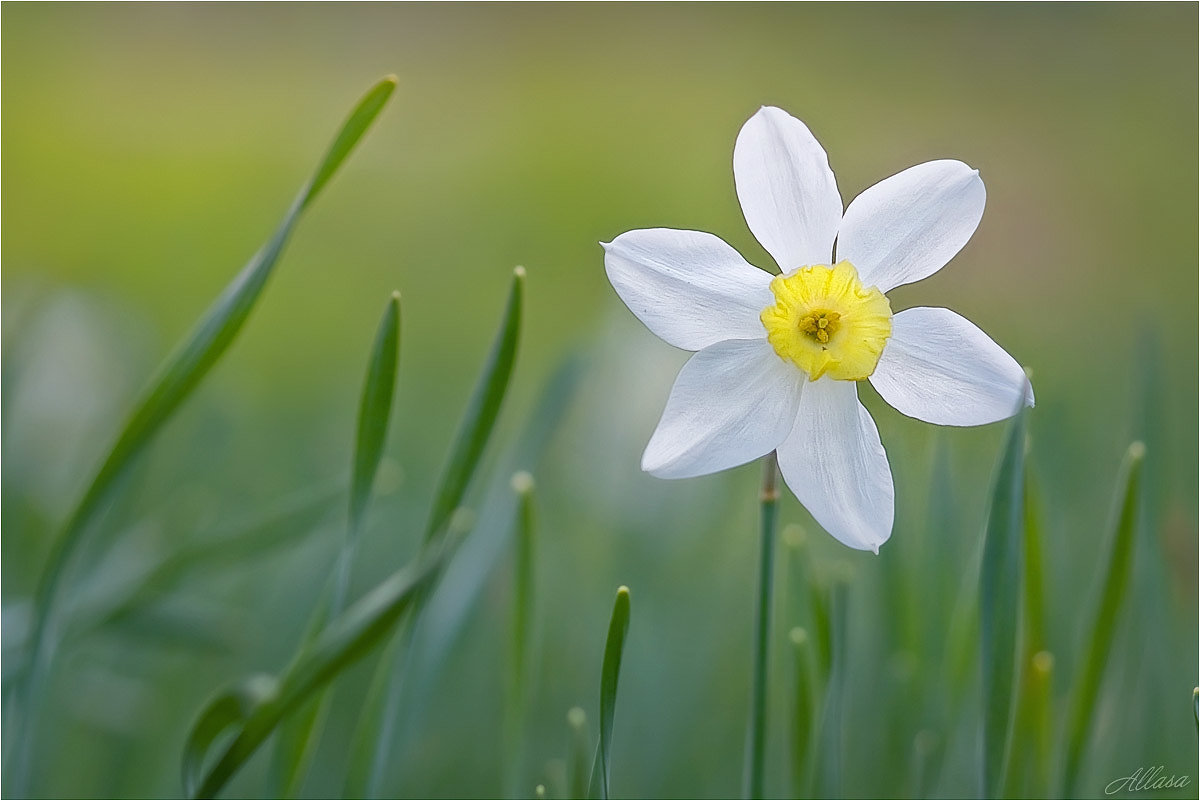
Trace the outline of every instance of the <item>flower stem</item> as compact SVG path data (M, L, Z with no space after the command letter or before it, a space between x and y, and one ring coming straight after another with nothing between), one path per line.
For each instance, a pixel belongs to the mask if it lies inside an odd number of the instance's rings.
M763 476L761 494L761 549L759 567L759 589L754 640L754 661L745 778L745 794L747 798L760 799L764 797L764 767L765 761L768 652L778 500L777 479L777 457L774 451L763 458Z

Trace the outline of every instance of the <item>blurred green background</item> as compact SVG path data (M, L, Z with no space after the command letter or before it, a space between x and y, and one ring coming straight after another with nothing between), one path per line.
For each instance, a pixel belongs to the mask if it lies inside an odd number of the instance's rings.
M434 480L498 319L513 265L528 268L528 306L518 366L487 475L471 497L485 519L514 467L532 467L538 482L538 678L527 740L526 784L557 780L568 743L565 710L583 705L594 735L601 649L614 588L632 587L633 617L618 702L612 791L619 796L729 796L739 791L751 657L757 468L672 483L641 474L638 461L684 355L656 340L622 305L606 281L599 242L633 228L667 226L715 232L760 266L774 267L744 226L733 189L730 158L738 127L762 104L778 105L805 120L827 149L845 201L899 169L933 158L961 158L980 170L990 195L978 234L945 271L893 293L893 306L946 305L972 319L1033 372L1032 460L1042 516L1056 701L1065 698L1078 662L1080 625L1097 591L1120 456L1135 437L1148 442L1146 523L1081 785L1088 796L1142 765L1197 776L1191 689L1197 681L1197 8L1193 5L103 5L3 6L3 595L6 668L14 663L39 569L55 536L151 372L269 233L355 98L382 74L398 75L394 101L301 226L238 342L143 460L71 573L72 608L85 619L159 562L300 504L302 524L286 518L258 551L187 560L177 581L129 615L74 635L59 659L33 777L38 796L176 796L180 747L196 710L216 687L250 672L281 669L294 649L340 540L358 394L372 333L390 291L404 295L400 373L393 427L353 586L362 592L414 554ZM798 557L811 577L848 574L848 681L842 792L849 797L976 794L978 692L942 683L951 616L965 608L1003 426L944 431L900 416L863 385L896 476L897 527L878 557L845 549L821 532L789 495L781 512L791 544L780 558L768 790L787 796L788 628L805 623L788 580ZM501 793L501 711L511 570L502 558L490 572L460 634L416 687L387 786L397 795L488 796ZM536 466L507 459L548 378L571 353L584 367L568 412ZM337 794L370 663L338 680L333 714L304 794ZM232 794L262 795L266 752L235 781ZM921 780L923 745L937 741L947 757L934 779Z

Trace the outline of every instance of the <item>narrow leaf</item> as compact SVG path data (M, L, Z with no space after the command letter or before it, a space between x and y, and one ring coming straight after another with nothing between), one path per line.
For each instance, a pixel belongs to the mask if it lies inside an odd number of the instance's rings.
M1011 768L1008 772L1004 795L1008 797L1019 796L1046 796L1050 794L1049 771L1050 746L1046 740L1045 723L1050 712L1049 673L1054 659L1047 651L1042 544L1044 534L1041 523L1040 509L1031 470L1027 469L1025 475L1023 541L1023 615L1020 651L1020 673Z
M221 692L207 703L192 726L184 746L182 764L184 793L193 798L199 789L203 774L204 762L214 742L233 727L243 725L259 707L278 693L278 683L274 676L259 674L250 677Z
M383 451L389 424L398 358L400 310L399 293L393 293L385 307L370 354L360 402L353 460L347 531L334 570L329 598L320 600L309 623L305 643L311 642L324 626L329 616L339 614L344 607L350 575L358 548L360 529ZM272 773L273 796L292 797L297 794L317 745L328 712L329 694L323 692L283 726L276 744Z
M848 646L848 581L845 575L837 575L829 583L824 607L828 612L830 651L830 665L818 730L821 740L816 752L817 758L816 773L817 797L837 798L842 796L842 770L844 750L844 722L847 692L846 677L849 667L847 656Z
M517 267L514 271L509 295L500 326L459 427L445 468L437 486L423 543L425 550L434 547L438 536L449 529L494 428L514 367L522 314L525 269ZM386 650L376 670L383 676L373 679L354 739L356 745L346 783L347 795L372 797L377 796L393 746L402 696L402 685L405 666L412 658L410 649L413 633L425 601L423 596L417 602L397 641ZM454 548L457 543L443 544L443 553Z
M374 340L360 402L353 465L349 513L349 541L357 536L382 456L388 429L394 391L399 347L400 297L397 291L388 301Z
M1141 473L1146 449L1141 442L1134 442L1127 450L1118 487L1117 500L1107 562L1098 598L1089 624L1083 628L1085 638L1075 682L1070 714L1067 719L1064 785L1064 797L1074 797L1079 783L1079 773L1091 731L1091 724L1105 668L1109 660L1120 614L1131 574L1141 495Z
M982 792L987 798L1001 795L1008 764L1018 676L1019 625L1022 585L1022 544L1026 414L1022 411L1017 414L1010 426L1001 460L994 480L990 509L986 525L980 576L980 665L982 676L983 720L983 753Z
M56 540L41 575L34 601L34 622L28 658L31 668L21 694L22 749L33 739L31 724L40 717L38 708L42 675L53 655L53 616L59 585L85 531L110 498L111 492L130 466L228 348L250 314L302 212L326 184L374 120L394 88L396 78L388 77L379 82L364 96L340 130L328 152L272 236L215 301L186 340L164 362ZM28 795L24 783L28 774L27 753L22 753L15 768L14 795Z
M397 77L389 74L375 84L360 100L342 126L301 196L300 205L305 208L322 190L352 151L387 103L397 84Z
M364 656L387 635L420 592L426 587L441 562L436 559L417 566L403 569L392 575L331 623L310 647L303 649L278 683L276 692L263 697L246 713L234 739L199 780L191 782L194 797L211 797L217 794L286 716L296 711L317 691L345 669ZM207 706L194 726L188 743L211 743L219 733L217 724L225 721L225 729L232 723L231 704L223 695ZM194 766L205 761L193 746L185 755L188 765ZM219 714L212 711L218 703L224 711Z
M590 794L601 799L609 799L611 764L611 745L617 689L624 646L630 619L630 593L627 587L623 586L618 589L608 632L603 658L600 694L600 740L590 782Z
M449 562L436 592L421 609L420 624L413 632L411 643L398 636L384 653L369 687L351 749L351 760L343 795L347 797L366 797L381 784L382 770L374 780L370 773L376 752L382 765L392 753L393 739L400 739L420 719L428 699L435 695L435 685L443 676L442 666L446 655L464 631L472 609L507 549L511 521L518 512L518 500L509 487L496 482L490 487L481 504L477 521ZM502 473L516 468L536 469L547 445L567 411L584 371L584 360L574 355L566 357L545 383L521 424L521 431L503 463ZM390 724L398 727L396 732L381 736L387 694L394 661L401 652L405 652L403 705L406 720ZM583 776L586 791L586 767Z
M461 501L497 419L515 361L522 311L525 270L518 266L514 271L510 292L499 332L468 405L437 488L425 536L427 543L444 528Z
M507 774L505 788L510 797L518 797L521 793L525 751L525 733L530 663L530 632L532 625L535 587L534 578L534 516L533 503L534 481L527 471L520 471L512 477L511 486L518 499L514 538L512 623L508 688L505 710L505 769Z
M810 653L811 643L806 630L796 626L788 633L792 649L794 673L791 724L791 751L792 797L803 798L810 796L808 763L812 744L814 709L814 692Z
M568 799L586 799L588 792L589 753L590 749L586 728L587 719L585 711L579 707L572 707L567 714L570 741L568 747L567 775L566 779Z

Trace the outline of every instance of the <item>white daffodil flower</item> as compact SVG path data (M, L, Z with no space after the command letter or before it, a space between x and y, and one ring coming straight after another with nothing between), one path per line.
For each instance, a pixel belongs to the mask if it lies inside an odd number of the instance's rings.
M857 382L868 379L887 402L905 415L939 425L976 426L1009 417L1024 403L1034 405L1032 390L1020 365L975 325L949 309L920 307L893 313L885 292L936 273L965 245L977 227L985 206L985 189L977 171L956 160L934 161L911 167L862 192L845 210L825 151L804 123L776 107L763 107L739 131L733 161L736 190L748 227L781 268L778 277L751 265L723 240L709 233L661 228L626 232L604 246L606 272L619 297L650 330L672 346L695 352L678 376L642 459L642 469L662 478L694 477L734 467L776 451L784 481L819 524L847 546L875 551L891 535L894 513L893 479L874 421L858 400Z

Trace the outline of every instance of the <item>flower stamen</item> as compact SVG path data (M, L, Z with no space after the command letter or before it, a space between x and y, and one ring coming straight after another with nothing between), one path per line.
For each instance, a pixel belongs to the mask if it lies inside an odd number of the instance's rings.
M826 375L838 380L863 380L872 374L891 332L891 309L886 297L876 287L864 287L853 265L844 261L831 266L821 265L803 267L787 275L777 277L769 284L777 303L763 310L760 318L767 332L767 339L781 358L794 364L806 372L811 381Z
M818 311L810 314L801 319L799 326L799 330L822 345L827 344L832 336L839 328L840 313L835 311Z

